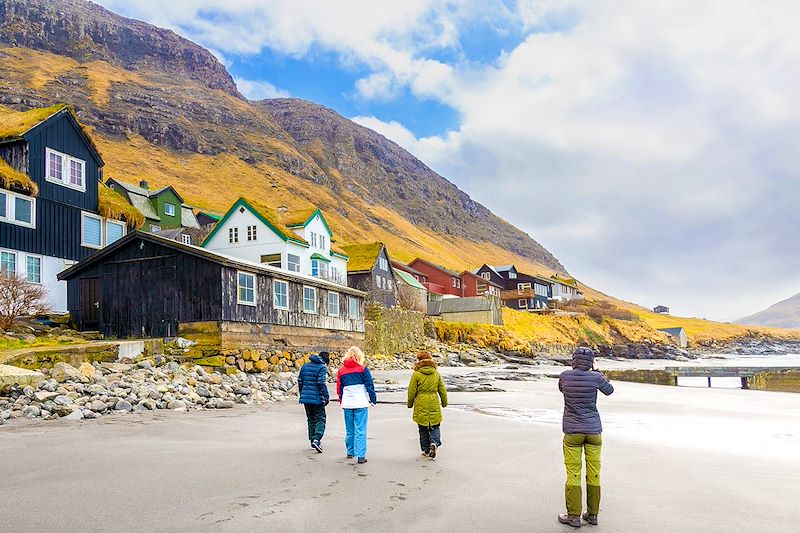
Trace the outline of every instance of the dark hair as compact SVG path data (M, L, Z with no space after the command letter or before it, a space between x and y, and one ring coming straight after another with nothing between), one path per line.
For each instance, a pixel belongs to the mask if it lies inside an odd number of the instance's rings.
M329 364L330 360L330 356L329 352L325 351L322 351L318 353L321 359L326 363L324 364Z

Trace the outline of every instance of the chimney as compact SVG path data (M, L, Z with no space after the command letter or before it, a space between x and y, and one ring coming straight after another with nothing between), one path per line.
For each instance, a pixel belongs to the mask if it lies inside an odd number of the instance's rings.
M140 187L147 190L148 188L149 190L149 185L147 180L141 180L140 183Z

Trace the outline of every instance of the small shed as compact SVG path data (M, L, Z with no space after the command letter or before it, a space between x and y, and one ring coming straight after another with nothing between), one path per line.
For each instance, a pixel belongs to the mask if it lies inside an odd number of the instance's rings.
M250 262L165 238L159 235L136 231L59 274L59 279L67 281L69 310L73 321L81 330L99 330L105 337L160 337L173 336L192 329L211 330L224 345L229 340L254 345L275 345L315 348L329 346L345 347L363 341L365 293L307 275L289 272L268 265Z
M477 296L479 297L450 298L428 301L428 316L439 317L443 321L455 323L473 323L497 325L503 325L502 312L499 299L494 297Z
M675 327L673 328L663 328L658 330L668 334L675 338L681 348L686 348L688 345L688 338L686 332L683 327Z
M653 311L656 313L661 314L669 314L670 312L670 308L662 305L657 305L659 306L654 307Z

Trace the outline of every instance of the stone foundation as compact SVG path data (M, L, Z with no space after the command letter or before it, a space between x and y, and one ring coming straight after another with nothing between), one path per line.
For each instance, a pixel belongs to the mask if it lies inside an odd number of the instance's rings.
M178 336L197 342L198 346L217 346L223 349L244 346L267 350L319 352L320 350L335 351L345 350L354 345L364 348L364 333L293 326L287 326L268 324L258 324L235 322L194 322L180 324L178 328Z

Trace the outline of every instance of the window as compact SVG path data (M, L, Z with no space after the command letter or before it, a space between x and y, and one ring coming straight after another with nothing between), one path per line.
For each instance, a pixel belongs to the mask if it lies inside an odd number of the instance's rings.
M336 317L339 316L339 294L335 292L330 292L329 290L328 295L328 315Z
M455 278L451 278L452 287L456 288L456 280Z
M360 304L358 298L353 296L348 296L348 310L350 319L356 319L360 318Z
M482 274L481 272L481 277L486 280L490 280L491 278L491 274L488 272L483 272Z
M253 225L247 227L247 240L250 241L255 241L257 237L257 226Z
M82 189L84 188L84 162L76 159L70 159L70 167L69 184L74 187Z
M284 281L275 280L273 284L274 292L274 297L273 304L276 309L281 309L288 310L288 282Z
M260 261L262 264L266 264L273 267L280 268L282 267L282 263L281 254L278 253L276 254L260 255Z
M7 251L0 251L0 271L4 273L9 276L16 276L16 253Z
M511 271L509 271L508 276L509 279L515 279L517 278L517 274L515 272Z
M300 257L296 255L291 254L287 254L287 264L288 270L295 272L300 272Z
M320 235L319 238L319 247L323 249L325 249L326 243L326 238L324 235Z
M548 289L546 285L536 284L534 284L534 288L535 294L542 296L548 296Z
M316 247L316 238L317 236L315 232L310 232L310 243L312 247Z
M102 221L101 217L87 213L82 212L82 221L81 242L82 246L94 248L102 248Z
M256 277L254 274L243 272L238 272L237 300L239 304L250 305L255 306L255 283Z
M18 225L30 227L35 227L35 198L30 197L7 191L2 191L0 194L0 220L13 223Z
M33 225L33 200L19 196L14 196L14 220L19 223L25 225Z
M459 288L461 287L461 280L457 278L456 279L456 287Z
M517 290L521 292L522 291L526 289L531 289L531 283L518 283L517 286Z
M151 224L150 229L152 233L160 233L161 231L161 227L157 225Z
M165 202L164 206L165 208L165 214L168 216L175 216L175 205L171 203Z
M527 309L528 305L528 300L526 299L520 299L518 302L518 307L522 309Z
M42 260L41 257L28 255L26 258L26 274L27 278L30 282L40 284L41 282L41 264Z
M319 277L326 278L328 277L328 264L324 261L318 260L314 259L316 260L312 260L312 275Z
M238 227L232 227L234 228L229 228L229 243L238 243Z
M388 261L383 257L379 257L378 261L379 265L380 270L388 271Z
M184 244L190 245L192 244L192 240L190 235L188 234L181 234L181 242Z
M303 310L305 313L316 314L317 312L317 292L316 288L304 286L303 289Z
M125 234L125 224L117 221L106 220L105 224L106 228L106 245L110 244L122 238Z
M75 158L46 147L46 159L47 163L46 172L46 179L64 186L83 191L85 191L85 163L82 159Z
M390 291L393 290L393 283L391 279L387 279L386 281L387 285L387 289Z
M376 276L376 284L377 288L382 288L382 279L384 279L380 276Z

